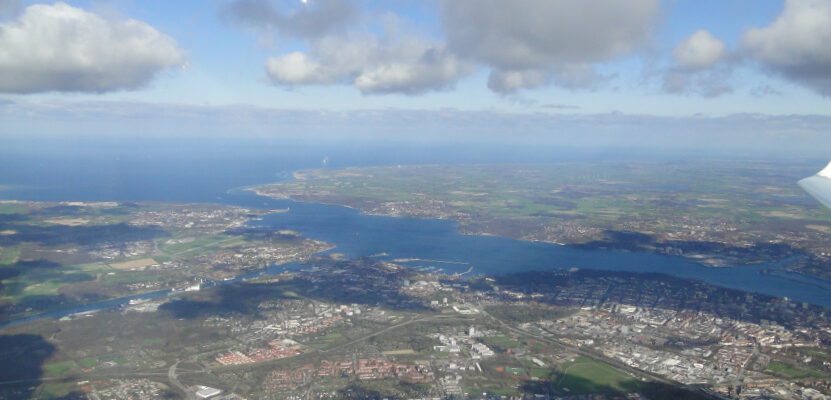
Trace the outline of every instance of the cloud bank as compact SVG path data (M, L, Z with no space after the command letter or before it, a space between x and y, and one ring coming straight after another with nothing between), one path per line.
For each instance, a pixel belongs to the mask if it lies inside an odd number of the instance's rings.
M603 65L636 53L649 45L662 14L660 0L436 0L441 37L428 39L424 33L399 35L383 24L384 15L374 14L359 0L278 1L274 0L233 0L221 7L220 16L229 23L255 28L265 33L300 40L306 47L269 57L264 67L268 77L274 85L290 87L306 85L350 85L365 94L416 94L447 89L480 67L488 70L487 86L494 92L504 95L551 85L573 90L597 88L612 78L600 72ZM831 33L831 2L824 0L785 0L784 10L768 26L750 29L743 34L734 49L729 49L724 40L703 29L694 32L680 42L666 59L646 69L660 69L658 76L665 92L713 97L734 91L730 79L735 69L754 64L773 74L809 88L825 96L831 96Z
M95 14L59 2L52 5L33 5L28 7L18 19L0 25L0 92L13 93L30 93L56 91L63 92L103 92L136 89L146 85L156 74L165 69L182 65L185 58L173 39L161 33L146 23L130 19L117 21L105 19Z
M303 85L350 84L365 94L401 93L408 94L417 94L432 90L440 90L451 87L458 79L472 72L472 66L451 53L442 45L415 38L407 38L389 43L382 43L376 36L363 35L346 37L329 36L315 41L309 53L295 52L268 59L265 69L274 84L288 86Z
M831 96L831 32L831 1L823 0L786 0L782 14L767 27L748 30L741 38L747 54L772 73L809 88L825 96Z
M594 65L634 51L649 38L657 18L659 9L659 0L634 0L622 2L617 0L515 0L511 1L491 0L440 0L441 19L446 33L449 47L458 54L478 61L492 68L488 86L493 90L502 93L514 92L520 89L533 88L552 83L569 88L591 87L602 77L594 71Z
M392 93L415 94L448 88L479 66L485 66L491 70L487 85L494 91L505 94L552 84L571 89L591 88L606 79L594 69L599 64L638 50L650 36L658 16L660 0L513 0L439 0L439 14L447 43L424 39L419 35L395 35L383 27L351 29L350 24L362 18L366 21L370 16L357 16L360 8L344 0L323 0L317 5L276 3L264 0L237 0L225 5L220 13L225 19L307 40L308 50L290 52L269 58L265 66L267 74L274 84L285 86L347 84L366 94L385 94Z
M827 157L831 142L831 117L812 115L782 115L737 114L715 117L693 115L672 117L615 113L518 113L491 111L466 111L454 109L422 110L392 109L322 110L244 106L216 106L107 102L53 102L45 103L20 101L0 106L0 137L50 137L113 137L114 131L126 137L189 137L202 139L260 137L274 139L321 141L335 140L352 142L362 140L399 142L529 144L575 147L637 148L651 150L670 148L693 154L697 150L726 151L738 153L766 152L775 155L789 154L804 158L810 156Z

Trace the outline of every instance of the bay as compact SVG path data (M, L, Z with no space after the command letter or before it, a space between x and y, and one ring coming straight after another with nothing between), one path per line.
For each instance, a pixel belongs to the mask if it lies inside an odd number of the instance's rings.
M572 149L524 149L514 153L505 151L504 147L472 146L462 148L387 144L344 143L325 145L302 143L289 144L272 142L172 143L168 141L123 143L59 142L60 146L50 142L35 146L6 142L0 152L5 162L0 166L0 199L43 201L164 201L217 203L267 209L290 208L289 212L269 215L251 224L254 228L270 230L294 229L309 238L324 240L336 246L332 251L352 258L372 256L386 260L396 260L411 267L455 273L488 274L541 270L578 268L665 274L704 281L716 285L831 307L831 283L784 271L785 262L727 268L706 267L680 257L607 250L583 250L561 245L520 241L496 237L461 235L452 221L400 218L366 215L346 207L263 198L241 188L252 185L290 179L292 172L300 169L374 165L543 162L608 160L616 156L603 150L579 151ZM61 311L61 315L90 310L89 306L82 309ZM647 154L629 154L638 159L653 157ZM117 299L107 305L124 303L130 299Z

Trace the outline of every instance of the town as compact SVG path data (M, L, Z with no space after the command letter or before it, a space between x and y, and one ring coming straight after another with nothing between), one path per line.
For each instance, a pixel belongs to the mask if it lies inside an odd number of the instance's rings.
M59 322L58 341L78 343L76 348L63 351L43 368L53 377L67 380L63 390L94 398L130 399L128 393L183 390L201 398L256 398L293 399L361 397L429 399L436 398L585 398L614 398L618 393L634 398L663 398L677 390L702 398L826 398L831 382L831 325L823 308L665 276L593 271L534 272L469 278L435 272L424 272L376 259L340 260L319 256L302 269L282 272L243 282L175 294L171 299L133 305ZM88 327L119 324L138 337L151 337L154 327L163 327L165 339L114 337ZM124 373L115 384L101 378ZM155 371L169 379L150 378ZM51 322L39 325L48 330Z
M0 239L0 266L11 272L0 288L0 308L6 321L21 317L82 304L158 291L208 286L216 282L261 271L268 267L304 261L313 255L331 248L328 243L304 238L295 232L261 232L249 227L246 223L283 210L253 210L232 206L192 204L114 202L40 202L6 201L1 204L11 212L13 223L5 224Z

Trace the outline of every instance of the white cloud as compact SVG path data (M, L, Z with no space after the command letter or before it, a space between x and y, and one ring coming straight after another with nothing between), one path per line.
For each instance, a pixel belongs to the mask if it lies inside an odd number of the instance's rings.
M267 74L273 83L286 86L348 84L367 94L401 93L413 94L446 89L473 71L477 64L492 68L487 86L498 93L510 93L552 84L571 89L592 88L607 78L596 71L597 64L633 52L649 38L659 10L659 0L512 0L439 0L441 18L447 38L445 43L399 34L399 22L389 14L380 18L382 22L360 30L347 26L360 12L349 0L321 0L317 8L306 9L301 3L278 8L269 0L235 0L224 7L221 13L226 18L307 40L308 49L270 57L266 63ZM381 34L372 33L374 28L381 29Z
M100 92L139 88L145 85L162 69L183 65L184 57L174 41L144 22L133 20L107 20L95 14L61 3L50 5L31 5L17 20L0 25L0 92L19 93L29 93L53 91Z
M490 87L496 91L509 92L524 88L531 88L552 83L573 88L594 85L601 76L593 71L593 64L603 62L636 50L650 35L659 11L659 0L511 0L439 0L444 28L447 33L449 48L458 54L480 61L493 68L493 74L490 79Z
M831 96L831 32L831 1L823 0L786 0L784 11L769 26L747 30L742 38L743 44L748 54L768 70L812 89L826 96Z
M266 63L266 71L274 82L289 85L318 84L327 84L334 83L339 78L337 72L339 72L325 67L318 62L309 59L306 53L299 52L294 52L278 57L269 58Z
M488 80L488 87L495 92L507 94L516 92L522 89L530 89L546 85L553 82L562 87L569 89L584 89L593 87L605 78L596 72L591 64L575 64L557 65L549 68L519 70L515 69L494 69L491 73Z
M378 94L393 93L416 94L432 90L441 90L447 88L472 71L472 66L451 53L442 45L415 38L407 38L386 43L371 35L348 35L344 36L328 36L314 41L308 53L296 52L270 58L266 63L266 72L274 84L288 86L318 84L323 85L339 83L352 85L364 94Z
M709 68L726 58L727 50L725 43L712 35L709 31L703 30L699 30L687 38L676 47L673 53L674 60L680 68L695 70Z
M538 69L514 70L502 70L498 69L491 72L488 79L488 87L492 90L501 93L514 93L521 89L525 89L538 87L546 85L551 80L549 71Z
M673 52L673 65L664 72L663 89L668 92L677 94L690 93L708 97L716 97L733 91L732 87L727 83L732 71L732 64L728 62L729 55L726 44L706 30L699 30L686 38L676 46Z

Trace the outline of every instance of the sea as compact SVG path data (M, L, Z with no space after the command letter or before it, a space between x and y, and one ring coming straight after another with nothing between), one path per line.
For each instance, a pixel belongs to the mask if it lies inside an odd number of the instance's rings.
M831 283L786 271L787 260L778 263L716 268L703 266L680 257L610 250L584 250L555 244L521 241L498 237L460 234L453 221L372 216L346 207L261 197L245 189L255 185L292 179L294 170L384 165L441 164L496 164L609 161L693 158L701 156L690 152L621 151L614 148L579 148L457 143L437 144L405 142L355 142L344 140L321 143L300 140L287 142L275 139L147 138L20 138L0 138L0 199L42 201L154 201L216 203L266 209L290 209L286 213L272 214L250 224L258 229L299 231L305 237L326 241L336 247L329 251L349 257L371 257L398 261L413 268L451 273L498 274L535 270L570 269L591 269L665 274L704 281L716 285L831 307ZM44 315L57 316L124 303L131 297Z

